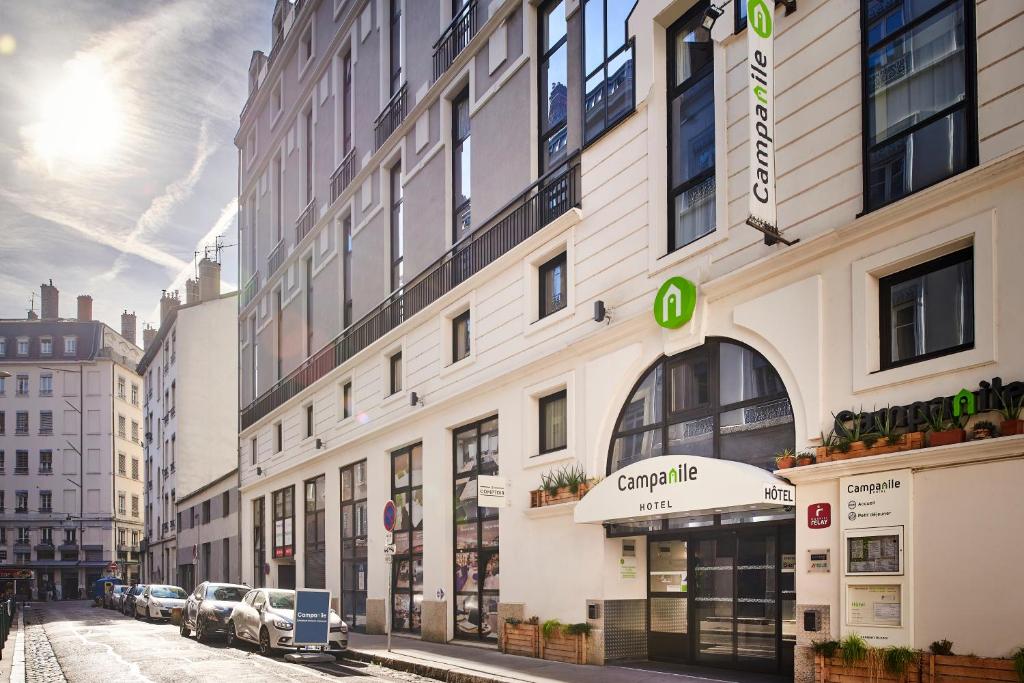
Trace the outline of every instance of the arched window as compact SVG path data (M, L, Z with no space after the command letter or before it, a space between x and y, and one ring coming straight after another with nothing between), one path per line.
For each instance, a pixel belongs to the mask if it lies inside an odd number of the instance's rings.
M608 473L643 459L668 454L681 454L714 457L743 462L767 469L775 469L774 456L785 448L793 448L795 441L792 408L784 385L775 369L760 353L741 343L725 339L710 339L702 346L674 356L659 359L637 383L622 410L609 448Z

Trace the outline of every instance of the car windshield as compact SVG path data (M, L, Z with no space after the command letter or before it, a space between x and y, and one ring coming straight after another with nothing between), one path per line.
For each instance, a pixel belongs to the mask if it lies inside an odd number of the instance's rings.
M294 593L290 591L268 591L268 596L271 607L275 609L294 609Z
M206 598L209 599L221 601L238 602L242 600L249 590L247 587L226 586L211 586L207 589Z
M143 593L146 587L145 585L137 585L134 589L133 594L135 595L139 595Z
M187 597L185 591L179 587L163 586L159 586L151 588L151 596L155 598L172 598L183 599Z

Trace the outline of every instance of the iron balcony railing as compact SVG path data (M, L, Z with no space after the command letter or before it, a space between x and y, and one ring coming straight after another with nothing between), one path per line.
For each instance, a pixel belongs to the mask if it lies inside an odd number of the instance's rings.
M312 229L316 221L316 210L317 208L315 196L309 202L300 215L296 222L296 244L298 244Z
M268 280L283 263L287 255L287 250L284 240L281 240L268 256Z
M259 288L259 274L257 270L250 278L245 285L242 291L241 308L247 306L253 299Z
M547 224L580 204L580 170L578 156L574 154L563 166L533 184L496 213L478 229L455 246L401 289L397 290L297 368L240 411L241 429L247 428L304 390L500 257L536 233Z
M476 6L476 0L471 0L453 19L433 46L433 81L438 80L451 66L460 53L465 49L477 32L478 28Z
M394 132L405 119L407 112L407 84L403 84L397 93L389 101L375 121L375 149L379 149Z
M353 147L345 156L331 177L331 203L333 204L351 182L354 178L356 169L355 166L355 148Z

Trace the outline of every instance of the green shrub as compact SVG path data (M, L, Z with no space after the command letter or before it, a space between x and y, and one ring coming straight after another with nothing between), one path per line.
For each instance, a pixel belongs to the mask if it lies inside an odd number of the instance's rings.
M867 656L869 649L865 640L860 636L856 634L851 634L843 639L840 644L840 653L844 665L849 666L864 660Z
M833 658L840 649L840 642L833 640L821 640L819 641L812 641L811 646L814 653L819 654L827 658Z
M584 622L580 623L570 624L565 627L565 632L569 635L589 635L591 628L589 623Z
M911 665L917 657L917 652L911 648L904 646L893 646L885 649L882 653L882 663L885 671L901 679L905 676Z
M524 622L522 620L516 617L506 617L505 623L509 625L516 626L520 625Z
M541 630L545 639L549 639L561 631L564 625L557 619L549 619L543 623Z
M1024 683L1024 647L1019 647L1011 654L1011 658L1014 662L1014 666L1019 682Z
M935 655L948 656L953 655L953 642L947 639L937 641L934 641L929 647L930 652Z

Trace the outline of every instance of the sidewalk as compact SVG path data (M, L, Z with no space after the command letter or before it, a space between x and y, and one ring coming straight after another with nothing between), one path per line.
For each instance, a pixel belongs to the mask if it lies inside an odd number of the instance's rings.
M2 658L0 658L0 681L9 681L13 683L24 683L26 679L24 627L23 620L23 612L19 609L8 636L7 640L2 649Z
M779 677L711 669L668 665L660 666L649 663L622 663L606 666L572 665L533 658L502 654L497 649L457 643L441 644L427 642L414 638L396 636L392 638L392 652L386 651L386 636L351 633L348 657L451 683L550 683L556 681L570 683L642 683L658 681L718 683L752 683L758 681L780 681Z

